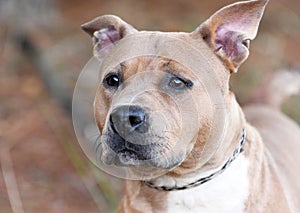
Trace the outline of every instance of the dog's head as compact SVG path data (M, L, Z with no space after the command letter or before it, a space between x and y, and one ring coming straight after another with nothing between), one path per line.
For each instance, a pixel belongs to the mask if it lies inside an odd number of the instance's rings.
M92 36L94 47L94 55L103 61L116 55L121 58L125 55L126 60L122 60L112 67L101 70L100 77L101 81L94 102L94 114L99 129L102 134L101 141L101 160L107 164L132 167L139 166L162 169L170 169L179 166L188 166L191 161L196 162L204 153L204 148L209 145L208 140L214 127L214 113L215 105L212 101L202 76L207 76L210 71L216 78L216 87L225 99L229 93L229 88L228 84L230 73L235 72L240 65L245 61L249 53L249 41L255 38L267 0L257 0L236 3L221 9L191 33L167 33L138 31L116 16L108 15L99 17L83 25L82 29ZM163 48L172 48L180 55L186 51L179 43L185 43L189 52L198 51L202 57L196 72L178 60L162 55L146 54L140 55L132 54L135 50L145 46L145 41L149 41L147 47L157 52L164 52ZM122 41L129 43L125 49L115 45ZM134 45L130 45L131 40L140 40ZM185 59L193 58L185 53ZM170 42L172 46L165 45ZM209 66L209 70L203 68Z

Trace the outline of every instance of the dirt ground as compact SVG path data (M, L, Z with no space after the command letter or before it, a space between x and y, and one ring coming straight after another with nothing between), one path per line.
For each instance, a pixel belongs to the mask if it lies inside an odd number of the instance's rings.
M211 14L222 6L234 1L170 0L160 1L156 0L148 1L126 0L122 1L90 0L85 1L73 0L26 0L0 0L0 165L0 213L61 212L113 212L124 190L123 181L103 173L90 163L79 147L72 125L70 103L73 89L78 75L92 54L90 37L80 30L80 25L96 16L106 14L116 14L139 29L170 31L191 31L195 28ZM257 39L251 43L251 53L248 60L232 78L231 86L241 103L244 103L251 92L270 73L283 68L300 68L300 2L296 0L272 0L266 10ZM284 111L300 123L300 94L285 103ZM57 78L59 83L55 88L45 84L45 78ZM52 72L51 76L44 73L45 69Z

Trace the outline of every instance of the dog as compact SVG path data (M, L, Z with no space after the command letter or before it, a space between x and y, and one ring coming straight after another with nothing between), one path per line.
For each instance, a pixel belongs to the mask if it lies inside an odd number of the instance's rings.
M101 81L94 99L94 114L96 123L101 133L101 160L106 164L129 169L130 173L142 175L140 180L127 180L126 185L126 193L116 212L276 212L300 212L300 183L297 176L300 172L300 156L297 151L300 147L300 128L296 123L280 112L280 105L285 97L300 90L300 80L299 73L289 74L285 82L286 74L278 74L264 85L264 89L257 93L260 98L242 109L237 102L234 94L230 91L229 84L230 77L249 56L249 44L256 36L261 18L268 0L254 0L234 3L219 10L191 33L175 33L139 31L118 17L111 15L100 16L81 26L92 38L94 46L94 55L109 67L115 57L122 61L109 68L101 70L100 77ZM225 114L224 123L214 122L216 111L208 93L215 88L216 94L220 94L224 104L220 108ZM201 79L210 75L215 76L215 85L200 83ZM159 55L154 55L155 51L162 52L167 51L171 56L175 50L174 57L180 55L177 60ZM193 73L188 67L196 62L198 70ZM141 54L146 46L152 54ZM187 65L180 62L182 56L188 61ZM197 55L202 56L201 60L194 60ZM120 41L124 48L118 46Z

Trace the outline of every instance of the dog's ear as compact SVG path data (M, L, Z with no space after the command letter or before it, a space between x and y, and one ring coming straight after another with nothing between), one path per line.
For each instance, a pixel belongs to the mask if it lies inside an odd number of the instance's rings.
M218 11L196 29L192 34L197 38L201 37L223 61L228 68L230 72L236 72L238 67L246 60L249 54L249 41L255 39L258 29L258 27L268 0L254 0L252 1L248 1L238 2L223 8Z
M82 25L81 28L92 37L93 42L94 46L94 55L97 56L100 52L104 53L108 53L111 48L112 48L114 43L118 41L127 35L130 34L137 32L138 31L118 17L113 15L105 15L96 18Z

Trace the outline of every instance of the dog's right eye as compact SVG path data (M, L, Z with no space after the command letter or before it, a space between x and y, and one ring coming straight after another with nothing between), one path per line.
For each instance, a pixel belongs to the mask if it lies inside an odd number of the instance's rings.
M104 78L103 85L107 88L118 88L121 83L121 81L120 77L118 73L110 73Z

